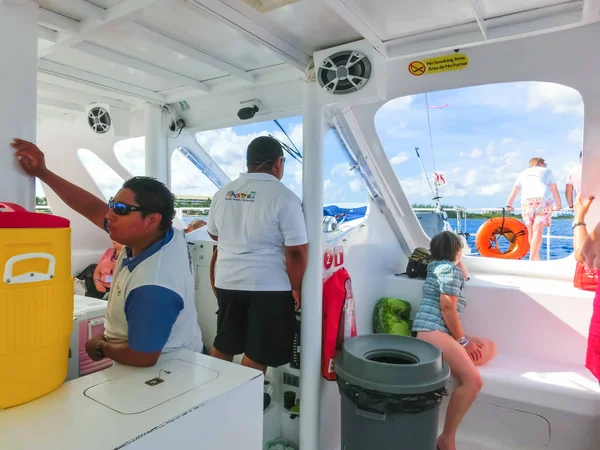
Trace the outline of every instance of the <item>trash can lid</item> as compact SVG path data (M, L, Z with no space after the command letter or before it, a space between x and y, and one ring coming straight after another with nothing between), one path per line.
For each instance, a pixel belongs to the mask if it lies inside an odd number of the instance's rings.
M393 394L420 394L434 391L445 387L450 376L450 370L447 364L443 363L441 351L434 346L424 341L410 337L385 334L361 335L360 336L346 340L341 353L335 358L335 371L341 379L351 384L370 390Z

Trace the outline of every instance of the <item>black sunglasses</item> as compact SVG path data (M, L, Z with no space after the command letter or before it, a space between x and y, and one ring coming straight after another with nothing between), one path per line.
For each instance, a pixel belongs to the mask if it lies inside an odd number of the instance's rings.
M132 212L138 211L141 212L148 212L147 210L139 206L128 205L128 204L121 202L114 202L112 197L108 202L108 207L113 210L115 214L121 216L125 216Z

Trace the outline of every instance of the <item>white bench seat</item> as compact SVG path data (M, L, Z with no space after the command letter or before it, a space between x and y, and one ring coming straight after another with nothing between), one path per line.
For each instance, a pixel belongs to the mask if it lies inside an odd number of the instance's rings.
M462 321L467 334L489 338L498 345L498 357L480 369L483 381L483 388L459 428L459 442L472 442L466 448L486 450L499 449L600 450L600 385L584 366L587 329L591 315L593 293L575 290L570 282L511 276L484 275L473 279L466 287L467 306ZM413 315L418 309L423 281L394 276L388 278L385 295L410 301L413 306ZM441 409L445 413L447 398Z

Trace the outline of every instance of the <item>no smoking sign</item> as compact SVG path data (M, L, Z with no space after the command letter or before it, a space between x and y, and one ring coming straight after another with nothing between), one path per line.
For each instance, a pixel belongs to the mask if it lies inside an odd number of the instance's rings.
M426 73L427 68L426 67L426 66L423 62L419 61L413 61L408 65L408 69L411 74L415 76L420 76Z

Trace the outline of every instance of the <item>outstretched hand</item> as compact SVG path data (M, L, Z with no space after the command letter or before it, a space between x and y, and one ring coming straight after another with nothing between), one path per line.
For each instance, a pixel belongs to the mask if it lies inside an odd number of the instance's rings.
M585 200L581 199L581 195L578 195L575 202L574 207L574 217L575 221L579 222L584 220L595 197L593 195Z
M39 177L43 176L47 171L44 154L35 144L21 139L15 138L11 144L11 145L16 151L15 155L18 160L20 165L27 174L32 176Z

